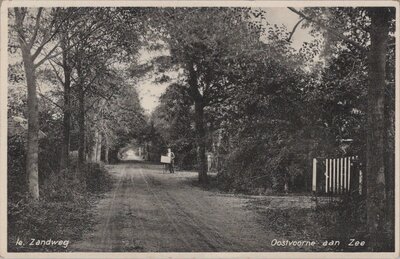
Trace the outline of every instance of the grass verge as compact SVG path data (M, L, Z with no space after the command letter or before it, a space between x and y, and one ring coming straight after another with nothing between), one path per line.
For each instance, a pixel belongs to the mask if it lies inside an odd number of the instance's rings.
M312 252L316 251L323 252L364 252L368 251L368 243L365 206L365 202L360 199L353 199L349 200L344 200L323 204L310 208L293 207L283 208L274 208L265 203L265 206L259 206L264 201L256 200L248 202L248 208L257 212L259 221L265 228L273 231L277 235L276 239L281 241L285 240L296 241L315 241L317 245L311 246L297 247L295 251L307 251ZM279 248L283 251L287 250L291 247L283 246ZM359 244L356 246L357 241L361 242L364 241L364 245Z

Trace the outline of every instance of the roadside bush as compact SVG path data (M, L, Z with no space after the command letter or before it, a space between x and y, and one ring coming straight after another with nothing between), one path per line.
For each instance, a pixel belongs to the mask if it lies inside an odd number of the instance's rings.
M221 188L227 191L248 193L257 188L272 189L271 173L264 168L265 157L263 156L262 147L254 145L247 145L236 149L225 157L223 165L218 174L218 181ZM258 156L254 156L254 151L261 155Z
M13 137L8 137L7 167L8 183L7 189L8 193L8 198L11 200L20 200L24 194L24 190L27 190L27 185L25 169L25 164L26 156L24 144L24 138L20 136L15 136Z
M44 240L70 240L69 244L80 239L84 230L90 228L93 223L92 219L93 217L89 209L94 199L89 196L80 195L75 197L75 201L52 201L47 197L36 202L31 200L29 197L25 197L17 203L8 202L8 227L9 231L8 240L8 251L12 252L47 251L67 251L69 246L30 246L31 239ZM22 246L16 245L17 238L23 242Z
M71 168L57 173L52 172L47 174L46 178L41 185L40 192L40 201L34 201L26 194L19 194L18 199L13 196L13 200L9 195L8 204L8 250L13 252L22 251L68 251L68 247L58 246L30 246L29 244L32 238L44 240L69 240L73 242L80 239L84 231L90 228L93 224L90 208L94 205L98 195L110 189L112 184L112 180L105 169L103 164L92 163L84 165L85 171L81 173L86 176L84 181L80 180L80 173L76 171L76 163L71 163ZM16 244L17 239L21 240L24 245L20 246Z
M220 149L224 151L224 157L218 171L218 181L222 189L230 191L249 193L260 193L261 188L267 193L297 192L295 193L311 192L312 162L313 157L339 156L342 152L330 135L324 136L320 139L311 137L309 131L300 129L295 131L287 129L274 132L267 131L262 127L253 126L248 132L228 137L222 143Z
M112 185L112 178L107 172L105 168L103 163L89 163L87 164L86 165L86 184L87 190L93 193L98 193L106 191L111 189Z
M13 200L20 200L27 190L27 178L25 165L26 157L26 152L25 148L26 142L26 137L21 134L8 137L7 166L8 166L7 172L8 178L8 196ZM39 184L43 185L44 181L47 181L51 175L56 174L59 169L59 149L53 147L58 145L53 143L47 139L40 140L39 159ZM55 140L53 142L57 143Z
M197 155L196 150L193 146L189 145L182 147L177 147L176 151L175 152L176 157L175 160L175 164L179 170L190 170L194 169L197 163Z
M222 189L229 191L256 194L276 192L281 192L285 191L285 183L292 191L297 191L302 190L303 186L296 186L297 182L302 182L302 177L304 179L307 165L301 161L307 161L302 155L296 156L287 147L278 148L274 147L268 143L252 140L242 140L242 144L234 149L224 157L222 166L219 170L218 177L218 181Z
M50 174L41 186L41 199L44 200L54 202L77 202L85 194L86 190L86 186L85 182L79 180L72 170L64 170L58 173L54 173Z

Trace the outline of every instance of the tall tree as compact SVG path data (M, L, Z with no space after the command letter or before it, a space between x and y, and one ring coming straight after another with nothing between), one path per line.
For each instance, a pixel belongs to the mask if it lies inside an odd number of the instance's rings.
M391 221L390 217L395 216L388 214L387 201L388 199L386 189L389 188L385 173L388 170L385 167L385 149L387 148L386 135L388 131L384 128L386 124L384 119L385 109L386 68L390 14L390 9L386 8L372 8L368 10L371 18L370 36L371 42L368 58L369 71L368 75L369 79L368 91L367 144L366 160L367 180L367 217L368 221L371 247L379 251L383 249L382 244L382 240L391 240L394 238L390 236L391 229L387 229L387 220Z
M61 151L60 168L65 170L69 165L69 155L70 149L72 109L71 105L72 93L72 82L73 68L71 48L73 47L74 42L73 40L76 29L82 26L83 19L84 17L75 8L60 8L58 11L56 23L60 23L59 33L56 38L58 42L60 55L53 56L49 61L56 78L63 88L63 139ZM62 69L58 69L59 66Z
M302 12L293 8L289 8L303 18L318 31L324 32L328 53L346 53L366 63L366 69L361 69L360 77L367 80L366 140L366 170L367 192L367 214L370 243L370 250L381 251L392 245L381 241L385 240L393 240L392 234L394 217L393 212L394 206L392 192L394 172L389 164L390 159L386 159L385 156L391 156L386 150L391 149L388 135L390 131L392 119L389 114L394 114L386 109L394 109L388 104L387 99L392 91L390 82L393 78L393 65L389 71L386 67L392 63L387 57L393 58L388 41L393 37L389 34L394 31L394 8L382 7L374 8L324 8L316 9L310 8Z
M194 120L196 136L198 171L198 181L203 184L208 183L206 154L206 142L205 109L210 106L215 105L228 96L233 86L226 75L232 73L232 69L238 62L241 56L247 55L247 51L251 51L258 42L259 35L248 26L248 9L220 8L185 8L173 9L167 8L163 10L157 10L156 20L160 21L161 33L166 35L161 39L167 44L170 51L170 61L177 70L183 69L185 80L182 86L194 103Z
M142 22L135 12L126 14L125 9L105 8L78 9L86 19L86 23L78 29L74 41L76 43L73 48L73 61L76 74L76 84L78 100L78 128L79 134L78 163L80 166L84 163L87 151L86 134L87 129L86 120L87 102L90 97L96 96L98 91L102 91L101 86L106 86L100 82L112 67L118 63L122 66L124 62L133 61L141 44L139 39L139 35ZM128 28L132 33L126 34ZM116 86L113 85L114 91ZM99 101L97 97L95 101Z
M154 126L163 138L167 146L171 147L176 156L175 160L175 164L181 168L186 168L190 169L197 164L196 157L196 153L195 136L193 126L193 103L191 99L188 95L183 86L173 83L167 87L166 92L160 96L160 103L152 114L151 118L154 123Z
M32 9L14 7L15 22L14 25L17 33L19 46L21 50L25 73L26 82L28 91L27 105L28 113L28 136L26 168L28 179L29 193L35 199L39 199L39 183L38 160L38 154L39 144L38 140L39 128L39 118L37 92L37 82L36 78L37 68L53 55L57 46L52 46L47 52L45 47L50 45L55 36L58 32L54 17L55 10L46 11L42 8Z

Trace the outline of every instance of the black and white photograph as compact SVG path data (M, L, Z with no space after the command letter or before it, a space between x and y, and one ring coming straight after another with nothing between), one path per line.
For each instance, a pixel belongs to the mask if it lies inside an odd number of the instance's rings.
M136 257L193 258L230 256L252 258L248 253L265 258L296 252L295 258L307 251L308 258L325 253L340 253L343 258L381 255L391 259L398 256L399 191L398 150L398 74L398 1L311 2L237 1L215 2L195 1L131 2L81 1L68 3L3 1L1 12L1 126L2 218L1 257L49 255L53 258L91 254L112 258L114 254Z

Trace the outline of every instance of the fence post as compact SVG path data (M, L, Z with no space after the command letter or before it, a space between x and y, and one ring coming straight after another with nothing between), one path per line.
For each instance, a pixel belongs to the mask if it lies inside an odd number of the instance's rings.
M317 159L315 158L313 158L313 167L312 184L312 191L315 192L316 192L317 188L316 189L317 181Z
M351 158L349 157L347 157L348 163L347 165L348 169L348 182L347 187L348 187L347 189L350 193L351 185L351 181L350 183L351 179Z
M336 193L340 193L340 158L336 158L336 160L335 158L337 166L336 169L336 175L337 179L336 180Z
M340 193L343 193L344 191L344 172L343 165L344 167L344 162L343 158L340 158Z
M333 167L332 170L333 176L332 174L333 180L332 193L335 193L336 191L336 184L337 186L336 179L337 181L336 177L337 179L336 174L336 159L332 159L332 163Z
M345 157L343 159L343 193L346 193L347 187L347 161Z
M359 170L359 194L362 195L363 193L362 194L363 190L363 174L361 168Z
M329 181L328 166L329 166L328 163L328 159L326 159L325 162L325 193L328 193L328 185Z
M333 184L333 182L332 178L333 180L332 165L332 159L329 159L329 192L332 193L333 187L332 188Z

